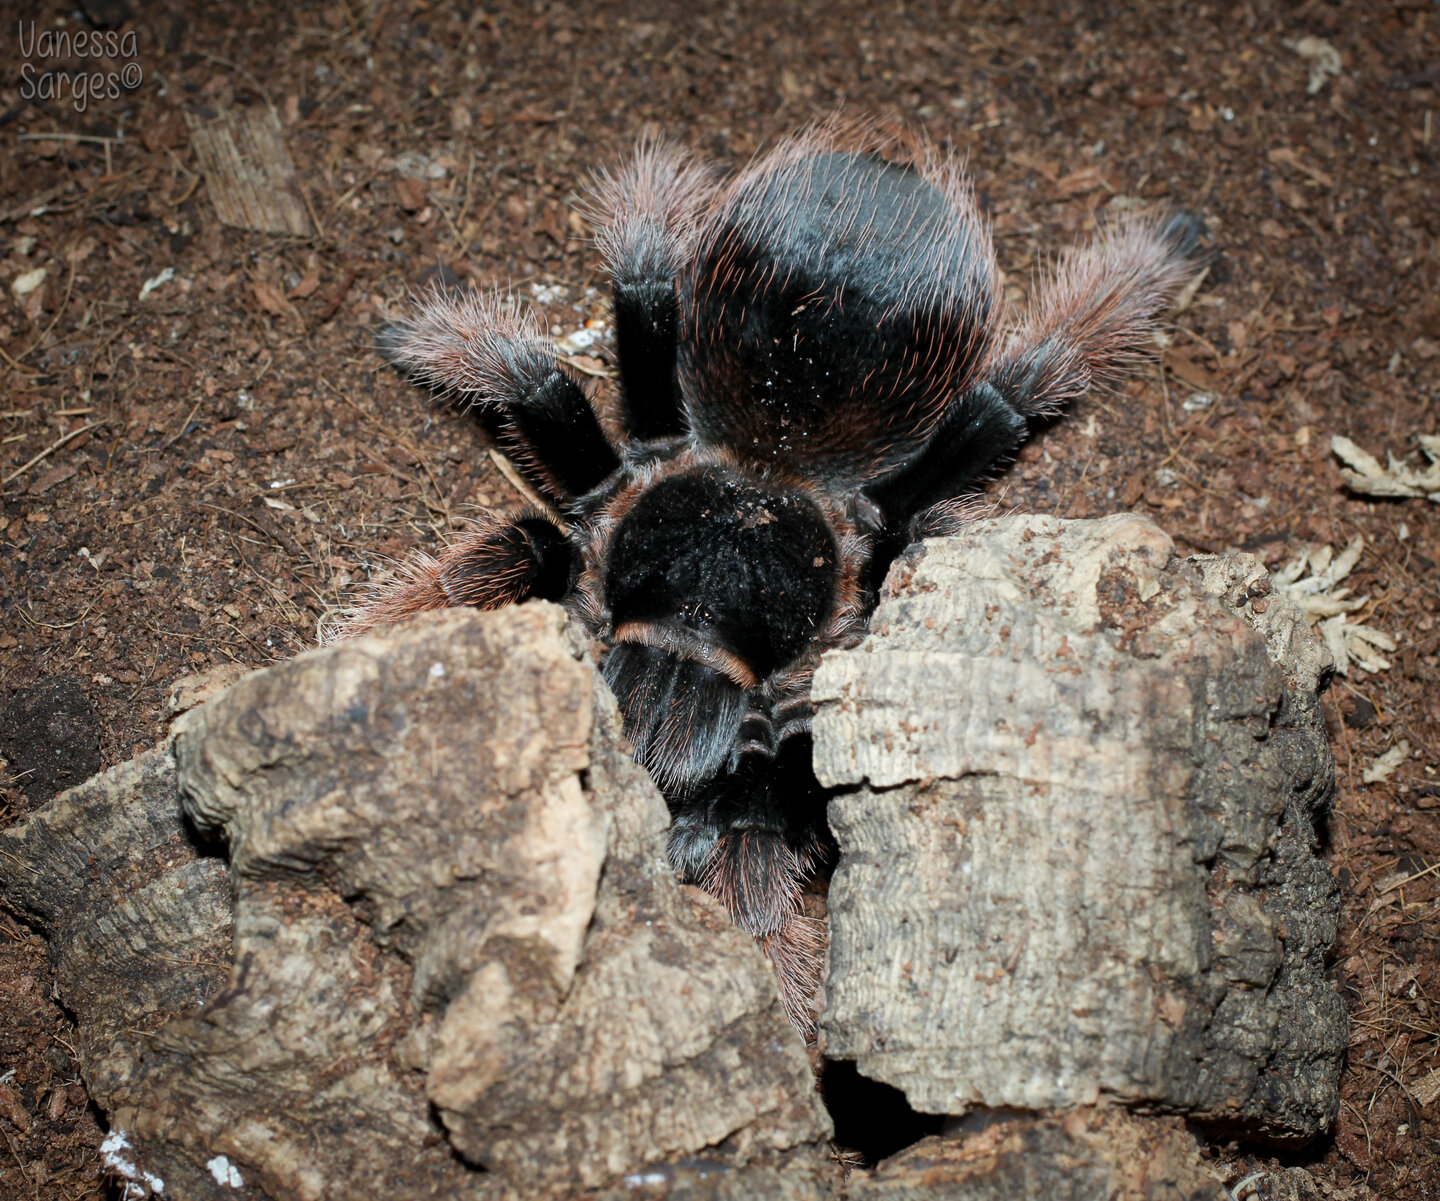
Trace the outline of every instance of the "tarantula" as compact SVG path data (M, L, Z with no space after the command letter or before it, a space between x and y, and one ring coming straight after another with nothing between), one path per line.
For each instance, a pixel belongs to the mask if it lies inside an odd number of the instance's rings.
M620 390L618 443L607 436L583 390L559 365L533 317L504 298L433 292L380 338L385 356L416 379L497 414L507 449L564 516L532 510L482 516L437 558L419 554L353 615L343 635L442 606L498 607L537 597L562 602L604 650L603 674L616 696L636 759L650 770L673 812L668 854L680 877L708 889L770 953L792 1018L805 1027L818 964L814 929L797 913L800 892L828 855L825 798L810 769L810 680L822 652L859 641L887 566L909 542L953 529L965 518L964 495L1022 443L1029 425L1144 353L1154 318L1186 274L1198 227L1189 216L1120 219L1090 245L1063 255L1007 338L990 236L959 163L916 136L828 125L792 136L725 182L676 147L646 140L623 171L598 175L592 217L611 280Z

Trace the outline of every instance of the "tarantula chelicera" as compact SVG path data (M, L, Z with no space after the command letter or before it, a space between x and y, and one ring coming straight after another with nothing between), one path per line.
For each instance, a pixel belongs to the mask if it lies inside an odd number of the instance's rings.
M624 170L598 176L593 218L612 281L622 437L608 438L583 390L561 367L534 320L506 299L434 292L381 337L384 354L419 380L498 414L510 453L553 502L561 518L535 510L483 516L436 558L421 554L375 592L342 632L353 633L427 609L465 604L490 609L537 597L563 602L597 642L635 754L664 792L674 817L668 852L678 874L714 893L770 953L793 1017L805 1025L815 963L812 929L798 914L799 893L827 855L825 799L810 770L811 678L822 652L859 641L887 566L909 542L956 528L967 492L1019 446L1030 424L1144 352L1155 316L1184 277L1198 228L1189 217L1120 219L1089 245L1063 254L1012 331L1005 335L991 239L959 164L917 137L830 125L793 136L724 182L675 147L645 141Z

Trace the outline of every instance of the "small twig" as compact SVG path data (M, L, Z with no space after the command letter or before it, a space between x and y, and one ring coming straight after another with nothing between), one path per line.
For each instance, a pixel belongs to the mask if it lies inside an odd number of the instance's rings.
M184 193L177 198L166 202L168 207L175 208L185 203L198 187L203 177L201 174L193 174L189 184Z
M70 271L62 302L54 316L46 327L28 347L18 355L18 359L22 360L39 347L66 311L73 287L76 275L78 260L73 257L70 263Z
M17 606L15 610L21 618L33 627L37 627L55 630L62 630L71 628L83 621L88 614L98 602L92 602L79 617L67 623L61 624L54 624L40 621L27 615L24 610Z
M1440 869L1440 861L1436 864L1396 882L1377 892L1377 897L1384 896L1414 881L1422 878Z
M158 662L160 651L160 646L157 642L149 671L145 679L141 681L126 699L127 703L133 700L144 687L149 684L154 675Z
M310 217L316 229L318 237L322 239L325 237L325 229L320 219L319 214L312 201L308 189L301 189L301 198Z
M357 192L378 177L380 171L376 170L369 173L352 186L333 203L332 208L337 210Z
M463 231L464 222L470 203L472 192L472 184L476 158L473 149L470 154L461 208L455 222L454 226ZM457 241L458 248L463 251L463 241Z
M189 427L191 421L200 407L201 401L197 401L185 418L177 432L160 447L162 452L166 450L181 438Z
M568 536L570 532L568 525L553 506L529 485L520 475L511 462L496 450L491 449L488 453L491 460L502 475L522 496L540 509L555 523L562 533Z
M80 435L109 422L106 418L93 422L89 423L65 435L50 446L43 450L28 462L0 482L0 487L4 487L25 473L56 450Z
M125 141L122 134L113 137L60 132L50 133L30 133L17 135L17 141L60 141L108 145Z
M0 356L13 369L34 376L36 376L44 374L43 370L26 366L17 361L13 358L0 347Z
M20 1168L23 1178L33 1186L35 1199L39 1200L39 1184L38 1180L33 1179L27 1165L20 1155L14 1141L7 1130L4 1134L10 1150Z
M197 502L200 506L231 515L245 522L272 542L276 543L287 553L299 558L305 558L303 552L295 542L283 533L277 526L272 529L267 528L241 512L205 502ZM264 492L256 495L264 496Z
M374 42L388 17L393 4L393 0L385 0L373 19L365 40L369 42Z
M442 215L449 226L457 247L463 250L463 241L458 226L444 205L432 191L428 197Z
M424 499L423 488L419 481L405 475L376 457L376 463L405 482L411 483L420 489L422 502L432 511L444 517L448 526L452 520L447 498L427 460L419 448L406 440L395 431L385 427L343 391L327 379L322 378L322 382L340 399L356 411L369 424L387 437L391 438L422 466L439 501L439 505L433 505Z
M14 221L26 216L33 216L45 211L45 205L68 189L69 183L63 183L54 186L7 210L0 213L0 224Z

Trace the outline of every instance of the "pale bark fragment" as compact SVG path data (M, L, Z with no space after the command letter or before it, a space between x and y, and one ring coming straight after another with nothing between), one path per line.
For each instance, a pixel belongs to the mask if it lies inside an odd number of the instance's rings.
M266 107L230 110L211 120L186 112L185 117L192 145L220 220L225 224L239 228L298 237L309 237L315 233L291 156L285 146L281 126L273 109Z
M923 1112L962 1114L973 1107L1064 1108L1111 1097L1282 1138L1310 1138L1333 1121L1347 1018L1324 967L1339 908L1335 884L1315 853L1314 823L1333 791L1333 765L1316 696L1329 664L1297 610L1261 583L1264 571L1250 556L1178 560L1166 535L1146 520L1125 515L1087 522L1021 516L979 522L958 536L912 548L893 568L866 644L825 658L814 681L817 775L843 789L829 811L843 854L830 891L831 948L823 1029L827 1054L897 1087Z

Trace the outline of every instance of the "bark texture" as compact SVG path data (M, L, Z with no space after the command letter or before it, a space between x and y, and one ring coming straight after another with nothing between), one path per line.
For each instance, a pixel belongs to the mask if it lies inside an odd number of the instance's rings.
M1177 1122L1140 1118L1116 1110L1092 1109L1074 1111L1061 1117L1004 1119L949 1138L927 1138L890 1159L874 1172L852 1180L845 1193L846 1201L1015 1201L1018 1197L1057 1201L1227 1201L1228 1193L1201 1165L1194 1140Z
M960 1115L974 1107L1069 1108L1108 1096L1282 1139L1311 1138L1333 1121L1348 1019L1324 968L1338 913L1338 891L1316 852L1315 824L1333 792L1333 765L1317 700L1328 658L1292 604L1270 593L1264 568L1248 555L1183 560L1153 523L1124 514L1091 522L1020 516L977 523L960 536L912 548L893 568L866 644L825 658L814 681L817 774L826 785L847 789L829 808L843 854L830 891L831 946L823 1029L826 1053L903 1090L917 1110Z
M137 1185L187 1197L484 1197L557 1195L643 1171L652 1160L706 1153L716 1179L740 1181L785 1151L819 1171L812 1145L830 1133L801 1042L784 1016L764 957L710 899L676 884L664 858L666 807L622 741L613 700L567 634L559 608L533 604L492 614L452 610L256 673L177 721L173 745L103 775L0 837L0 851L28 865L4 881L3 900L29 914L52 938L65 999L80 1019L87 1083L126 1141L113 1152ZM230 861L202 854L207 837Z

